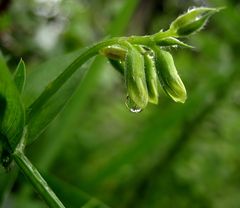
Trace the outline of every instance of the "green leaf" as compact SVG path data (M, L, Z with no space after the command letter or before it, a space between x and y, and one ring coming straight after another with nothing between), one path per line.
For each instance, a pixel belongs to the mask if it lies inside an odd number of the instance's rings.
M28 118L28 139L27 143L32 142L47 126L56 116L60 112L72 95L74 91L83 77L82 74L83 70L79 70L66 82L62 86L54 95L38 108L38 111L34 113L34 115ZM81 51L77 51L68 55L57 57L38 66L29 76L27 80L25 89L23 95L26 106L30 106L34 101L35 99L39 97L46 87L51 85L51 82L56 79L74 59L78 56Z
M164 46L162 47L167 46L180 46L188 48L191 48L192 50L193 47L177 39L172 37L168 37L163 39L159 39L158 41L157 37L157 35L155 39L154 39L157 45L160 46Z
M21 59L18 65L14 74L14 80L15 84L17 87L20 93L23 91L25 85L26 79L26 69L24 61Z
M18 91L9 71L2 56L0 56L0 102L1 102L0 106L4 108L0 111L0 136L1 134L0 140L5 143L8 147L8 151L14 151L14 150L18 144L22 136L24 128L25 120L25 113L23 105Z
M0 122L0 127L1 125L1 124L3 120L2 118L3 118L7 105L5 97L3 97L0 93L0 119L1 117Z
M60 199L66 206L66 207L77 208L83 207L86 208L110 208L102 202L95 198L90 196L76 187L66 183L55 177L49 176L50 175L46 176L46 179L48 183L56 194L57 194Z

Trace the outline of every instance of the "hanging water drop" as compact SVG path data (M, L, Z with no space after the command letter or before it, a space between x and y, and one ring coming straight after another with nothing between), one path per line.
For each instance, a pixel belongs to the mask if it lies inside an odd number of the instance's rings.
M126 102L125 103L127 107L130 111L134 113L138 113L142 111L142 109L136 105L136 103L128 96L127 95Z

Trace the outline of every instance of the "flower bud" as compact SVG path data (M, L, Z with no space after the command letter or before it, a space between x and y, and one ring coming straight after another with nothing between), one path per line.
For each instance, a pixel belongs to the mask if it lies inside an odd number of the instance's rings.
M157 74L160 81L162 87L166 94L170 96L175 102L179 102L184 103L187 97L186 90L182 81L175 67L174 62L172 55L168 52L161 50L156 45L153 49L155 53L155 62Z
M113 46L109 46L102 49L100 51L101 54L110 59L117 60L124 60L126 56L127 50L117 45L111 45Z
M150 102L154 104L158 104L158 82L159 82L154 61L154 57L151 57L150 54L145 53L144 56L145 71L146 77L146 81L148 90L149 102Z
M148 102L148 93L145 74L144 67L144 58L140 52L133 46L130 44L128 44L128 52L126 56L125 67L125 80L128 93L129 96L131 100L135 103L137 107L142 109L145 108Z
M202 29L207 22L208 18L212 16L214 14L219 11L219 9L203 7L198 7L200 8L194 8L189 10L184 14L180 16L175 20L174 20L170 26L170 32L171 30L174 34L174 36L186 36L198 31Z

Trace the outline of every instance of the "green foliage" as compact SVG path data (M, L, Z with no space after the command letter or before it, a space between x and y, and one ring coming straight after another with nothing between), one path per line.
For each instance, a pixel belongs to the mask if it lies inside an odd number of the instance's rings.
M25 85L26 79L26 70L25 65L22 59L21 59L16 69L14 76L14 81L16 86L20 93L22 93L23 90Z
M60 198L67 207L76 207L95 208L107 208L109 207L97 199L93 197L92 197L80 190L75 187L68 184L56 178L49 176L46 177L48 182L51 186L55 192Z
M83 77L83 73L81 69L55 94L49 99L45 102L38 108L34 114L29 115L28 120L28 143L32 143L42 132L46 127L56 116L60 111L72 95L75 89ZM44 89L48 89L51 90L51 84L53 80L61 74L64 70L79 54L82 50L80 52L78 51L63 57L57 57L43 64L38 66L28 77L26 84L26 88L23 95L24 97L25 105L29 107L33 103L35 99L39 97Z
M127 38L109 38L92 46L68 55L53 56L89 44L89 39L98 39L106 32L112 36L120 36L125 25L131 24L130 33L135 33L140 28L144 28L144 34L151 34L159 30L159 16L161 26L170 21L190 5L186 2L177 8L173 0L156 4L152 2L145 2L138 9L141 15L137 14L132 24L129 20L138 1L128 1L124 4L116 1L79 2L81 12L75 4L67 3L75 20L71 22L71 32L66 30L60 41L51 52L42 52L43 56L39 58L39 51L29 54L35 49L24 43L33 43L34 38L27 36L20 44L27 50L18 50L11 41L2 48L3 52L8 54L8 64L12 69L17 65L15 56L24 57L28 72L25 86L26 70L22 61L13 76L7 71L17 99L23 100L27 115L25 127L29 131L22 131L23 140L18 139L19 147L14 151L13 158L44 199L50 204L48 190L40 190L38 178L42 177L23 154L25 140L29 144L35 141L32 145L26 146L27 154L41 171L57 175L60 180L46 176L47 181L61 201L68 207L107 207L98 198L113 207L181 207L238 207L240 203L238 199L238 152L239 118L238 71L239 39L236 30L239 20L239 9L228 2L212 2L212 5L228 5L227 9L223 11L212 20L206 29L211 30L187 40L178 38L197 32L205 25L208 18L220 9L195 7L172 22L170 29L146 36L131 36ZM12 177L0 168L0 199L5 199L3 207L7 207L9 202L15 207L44 207L43 201L32 194L32 190L26 187L22 177ZM127 101L135 109L146 108L141 114L130 114L124 106L124 97L139 88L139 93L129 96ZM163 95L163 91L171 98L176 101L184 102L186 98L186 90L175 68L178 68L188 91L188 101L183 105L171 104ZM6 96L3 92L0 97L0 117L2 122L8 107ZM9 160L7 143L0 145L2 159L10 171ZM90 64L84 62L99 53L108 58L113 67L121 73L110 70L103 57L98 57ZM112 26L103 31L99 25L107 25L120 7L123 11ZM145 84L144 90L135 83L139 70L133 70L140 63L141 79ZM55 16L46 18L44 25L56 24L55 20L64 15L62 11ZM11 21L24 21L19 18L9 18L9 22L3 27L11 37ZM129 65L129 59L133 58L132 48L142 60ZM125 96L123 84L130 72L130 81L132 88L127 87ZM100 5L107 17L97 14L89 15ZM147 108L139 100L143 95L147 103L159 104L157 106L151 105ZM28 27L29 22L25 21L25 30L13 34L21 38ZM36 4L28 5L22 4L25 12ZM176 48L192 48L191 44L196 46L194 50L176 50ZM87 34L72 29L78 28L85 20L85 25L80 29ZM47 63L39 64L45 56L51 59ZM86 29L88 24L95 24L96 28ZM8 141L1 131L1 141ZM32 177L31 168L35 170L36 177ZM67 11L63 2L58 12L63 8ZM5 80L0 72L0 81ZM19 6L12 9L16 13ZM15 180L15 188L10 190ZM39 25L34 23L36 30Z
M23 105L17 88L16 87L14 82L2 56L0 56L0 93L1 109L0 113L1 117L0 124L0 141L3 142L8 152L13 152L19 143L21 138L23 134L25 122L25 114Z

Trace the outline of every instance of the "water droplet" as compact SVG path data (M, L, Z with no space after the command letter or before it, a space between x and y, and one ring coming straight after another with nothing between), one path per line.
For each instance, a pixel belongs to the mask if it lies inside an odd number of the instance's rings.
M136 103L128 96L127 95L126 102L125 103L127 107L130 111L134 113L138 113L142 111L142 109L136 105Z
M196 17L195 20L196 21L200 20L202 17L201 15L200 15Z
M134 113L138 113L142 111L142 109L140 108L131 108L130 111Z

